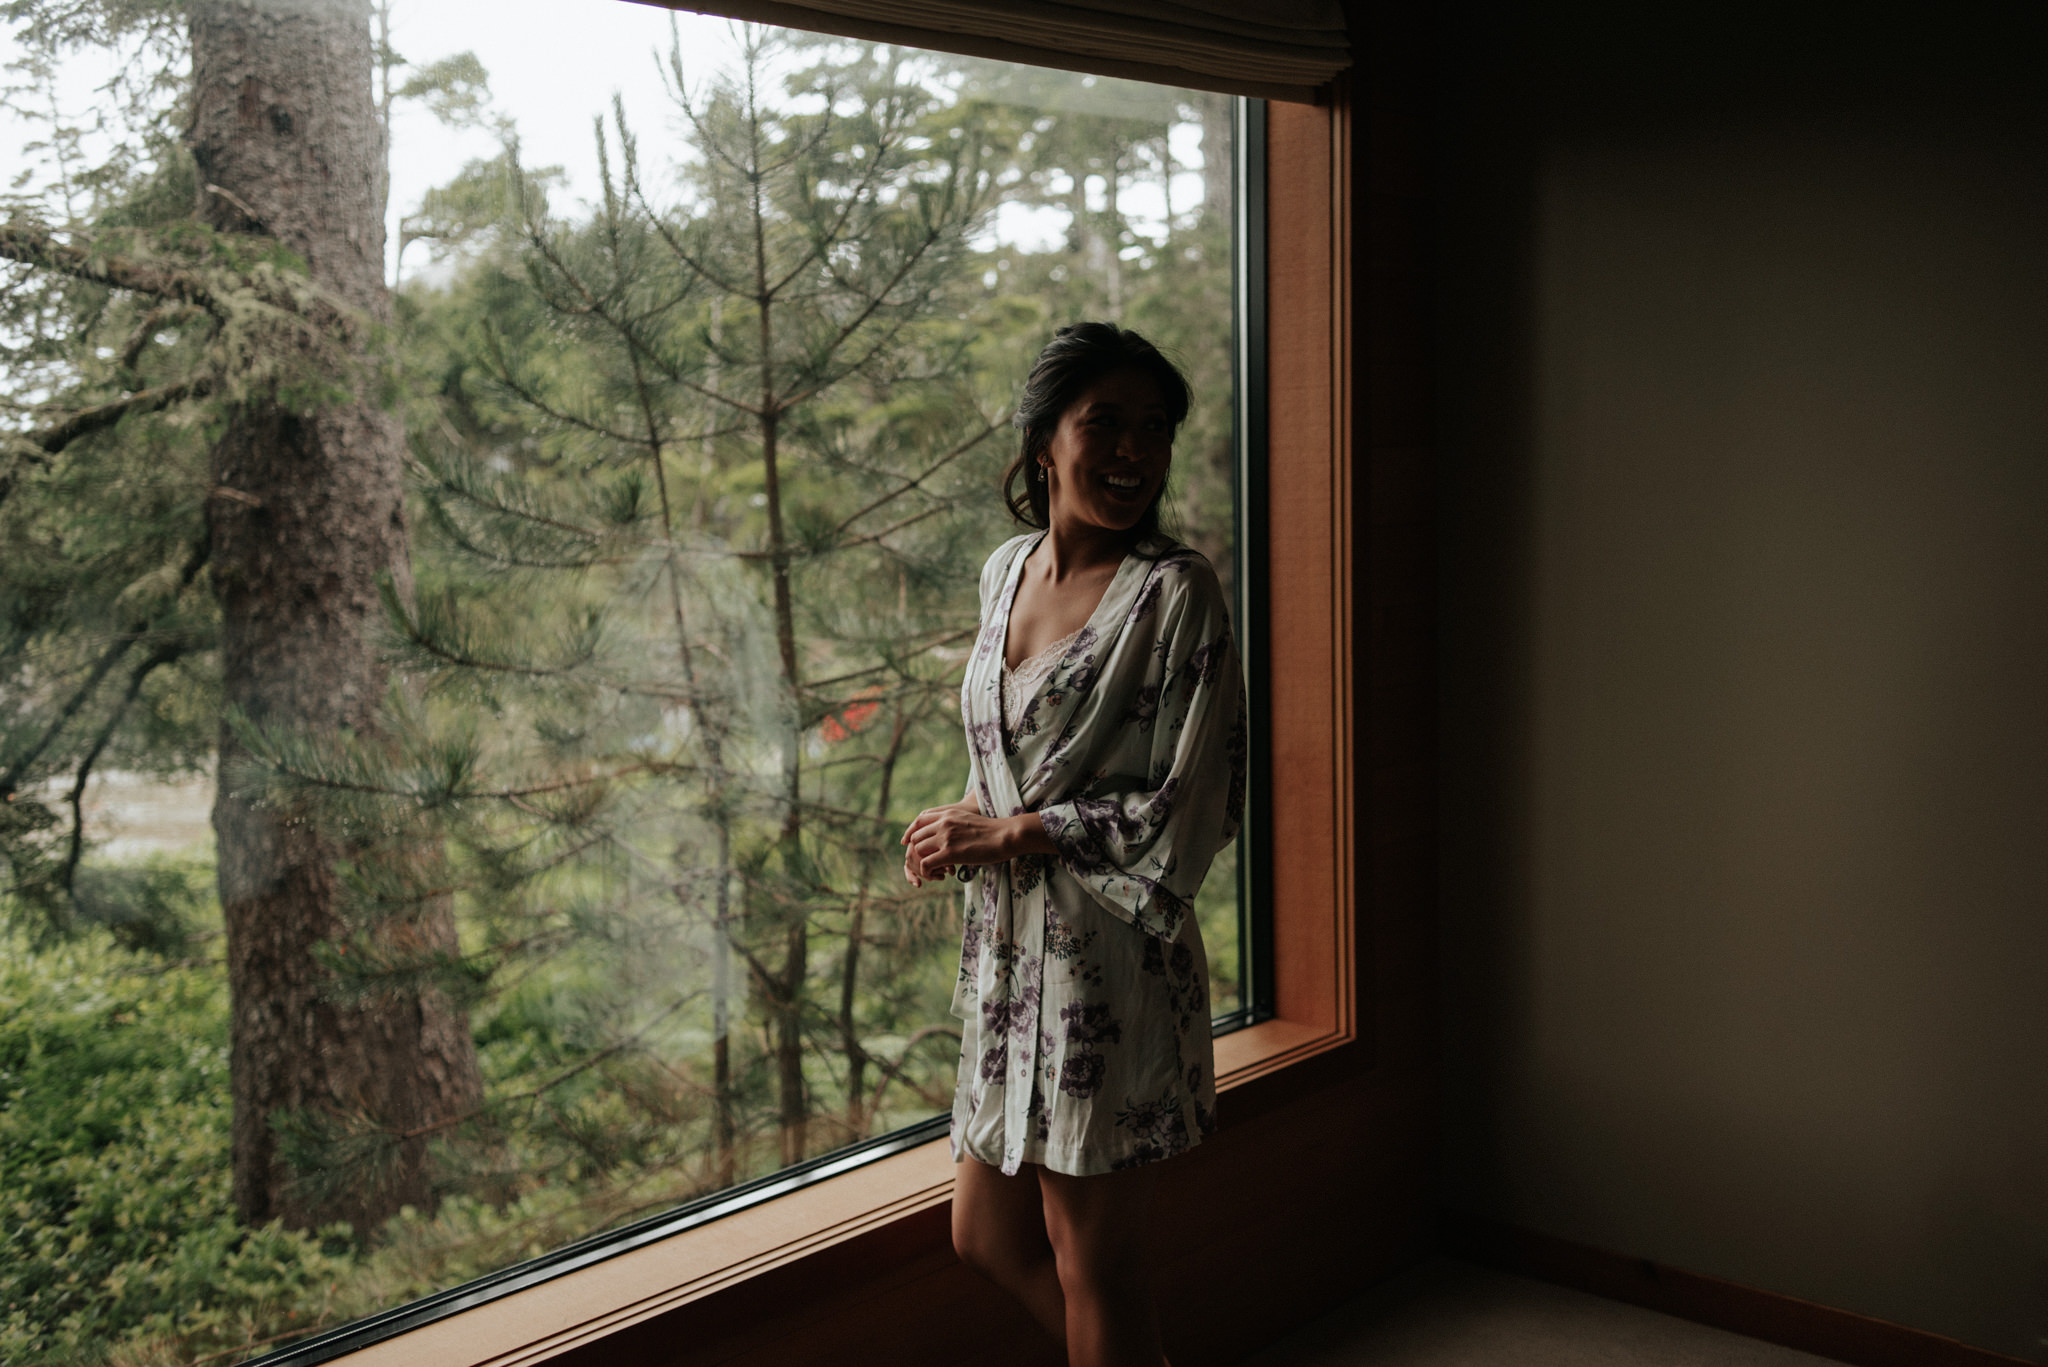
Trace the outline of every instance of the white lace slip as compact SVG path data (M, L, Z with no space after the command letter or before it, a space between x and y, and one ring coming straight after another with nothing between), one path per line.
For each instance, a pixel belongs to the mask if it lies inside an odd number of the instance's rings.
M1012 668L1005 662L1001 676L1003 730L1008 734L1012 732L1022 707L1057 666L1084 627L1064 637Z

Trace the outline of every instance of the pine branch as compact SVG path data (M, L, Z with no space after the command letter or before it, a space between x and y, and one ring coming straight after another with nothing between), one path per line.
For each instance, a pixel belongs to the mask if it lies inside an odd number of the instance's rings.
M149 676L157 669L181 657L186 650L182 644L166 642L160 644L134 668L122 696L79 764L67 801L72 813L72 824L66 857L59 874L59 884L67 895L72 892L76 873L83 851L82 796L93 768Z
M90 671L86 680L61 709L34 744L13 762L0 780L0 799L12 800L28 770L37 761L72 718L78 713L136 639L133 634L121 633L103 652Z
M630 544L647 546L659 544L639 538L618 538L615 533L574 523L536 511L528 497L516 503L503 496L508 487L515 498L528 492L515 485L509 485L477 475L472 463L461 456L445 468L439 468L416 455L409 461L414 474L430 484L433 491L447 493L486 513L561 534L588 545L599 546L612 539L624 539ZM581 557L563 562L539 562L538 568L579 568L594 564L613 563L605 559ZM471 544L466 531L462 533L465 548L508 563L526 563L507 556L493 555Z
M23 432L0 434L0 449L14 456L9 468L0 472L0 504L4 504L14 489L16 471L24 464L47 468L50 459L80 437L111 427L129 414L155 412L186 400L206 396L213 388L211 377L202 377L133 394L129 398L79 411L50 427Z
M734 297L744 297L744 292L708 268L688 248L663 217L652 210L643 200L643 206L648 208L651 221L656 231L673 255L701 279L724 294Z
M772 1001L780 1000L778 994L782 981L779 975L772 972L750 949L728 932L727 939L732 949L739 954L756 986L766 998Z
M11 801L27 773L97 689L106 676L134 644L146 636L153 625L148 619L140 619L116 636L94 664L84 684L76 691L34 744L10 764L4 775L0 775L0 800ZM193 547L180 571L179 588L181 592L190 585L210 558L211 544L209 537L203 537Z
M305 788L339 794L402 799L434 805L481 801L504 801L519 805L530 798L577 791L641 773L663 775L692 772L692 766L650 761L626 765L603 773L520 786L496 788L470 788L451 782L429 789L378 781L377 770L361 753L346 753L330 764L330 756L312 751L290 732L272 731L252 724L238 711L231 711L228 719L238 738L260 764L277 775ZM521 809L544 820L549 814L522 804Z
M944 646L971 639L978 633L978 627L955 631L904 651L905 656L915 656ZM816 689L852 681L892 667L891 663L885 662L835 676L810 681L809 688Z
M493 567L513 569L557 570L582 570L598 566L628 563L632 557L592 555L546 557L516 553L501 546L485 545L457 520L439 493L452 492L443 488L429 491L425 501L431 523L458 549ZM506 512L506 516L517 517L514 513ZM460 491L451 491L460 498Z
M876 543L897 532L947 510L944 505L938 505L900 521L880 531L845 542L825 547L812 555L834 554L838 552Z
M221 199L239 212L245 221L246 227L240 230L264 236L272 236L271 232L263 219L247 202L224 187L208 182L203 187L205 192Z
M584 302L584 311L599 318L614 330L635 354L643 356L667 379L705 398L758 418L763 415L760 409L716 392L684 375L677 367L668 364L641 337L630 321L618 318L540 234L530 233L529 238L536 251L575 291Z
M849 189L844 206L837 219L822 231L813 235L812 247L798 263L770 286L767 294L774 299L809 266L828 254L831 247L841 240L841 236L855 209L861 207L882 171L889 152L893 151L898 144L886 135L878 140L865 160L865 167L861 178ZM815 203L807 194L806 202Z
M914 311L906 304L899 306L904 310L896 322L875 341L859 359L842 365L836 372L813 372L814 379L810 386L787 397L779 407L785 411L829 389L848 376L862 372L890 345L915 318ZM883 300L877 297L862 316L862 321L880 307ZM835 341L823 354L828 357L837 349L842 341ZM928 288L924 293L929 296L931 292ZM849 334L842 332L842 340Z
M544 1100L547 1094L573 1078L636 1046L658 1025L700 995L693 991L675 999L639 1029L527 1090L500 1098L467 1113L422 1126L390 1133L394 1142L404 1142L447 1130L485 1116L490 1110L525 1100Z
M884 1070L877 1083L868 1106L867 1114L871 1119L878 1111L884 1094L904 1065L908 1062L915 1047L928 1037L947 1036L958 1042L961 1038L961 1032L957 1027L941 1025L922 1027L912 1035L895 1061Z
M889 293L906 278L925 254L943 235L943 229L932 228L915 250L907 254L897 270L880 292L869 298L865 306L842 326L834 337L817 355L820 365L827 361L882 307ZM844 369L830 379L815 382L808 388L784 397L778 405L778 411L787 411L828 388L846 375L863 368L879 351L879 343L860 361ZM845 287L860 293L851 282L841 280ZM900 325L885 337L884 342L900 331Z
M527 405L556 421L628 446L645 444L643 439L557 408L546 401L533 389L514 377L510 361L504 354L502 340L495 329L487 325L483 328L489 359L495 363L487 372L491 378Z
M535 664L484 658L465 638L452 614L422 598L417 611L409 611L390 576L380 578L380 594L389 617L396 622L405 641L442 665L535 678L557 677L577 671L596 657L600 635L599 622L594 613L588 615L580 630L568 642L568 656L555 664ZM452 630L457 638L448 639Z
M193 305L219 317L225 317L228 309L203 276L196 272L163 267L110 254L101 254L60 240L47 228L17 219L0 224L0 257L55 271L70 277L119 289Z
M123 399L77 411L60 422L39 430L11 435L10 441L35 448L37 453L30 459L38 459L59 453L77 439L112 427L129 415L156 412L187 400L207 397L214 389L214 380L208 376L199 376L186 380L135 393Z
M191 311L191 305L179 303L159 305L148 312L135 329L121 354L120 363L123 370L133 372L139 363L141 355L158 332L166 325L179 320Z
M934 474L976 447L1008 422L1007 415L991 421L978 433L940 457L918 475L879 497L843 519L833 530L834 536L844 533L854 522L890 502L917 489Z
M545 826L527 838L502 847L489 847L473 841L468 846L483 866L482 875L493 889L510 889L568 865L585 853L612 840L612 832L600 830L579 841L566 844L551 853L543 853L536 857L526 857L545 835L553 833L553 828ZM529 914L543 917L554 914L548 910Z

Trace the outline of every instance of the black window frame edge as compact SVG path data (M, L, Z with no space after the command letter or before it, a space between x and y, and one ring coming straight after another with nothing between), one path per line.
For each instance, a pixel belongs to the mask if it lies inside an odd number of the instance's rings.
M552 1251L457 1286L348 1323L291 1346L243 1362L242 1367L310 1367L673 1236L913 1148L947 1133L950 1116L939 1115L905 1128L691 1201L668 1211L619 1228L600 1231Z
M1273 1018L1272 930L1270 912L1270 767L1255 761L1269 752L1268 685L1270 673L1262 605L1266 586L1266 383L1265 148L1266 100L1233 96L1232 350L1235 477L1234 542L1237 576L1236 622L1246 674L1251 755L1238 867L1241 1006L1212 1019L1212 1032L1218 1036ZM596 1233L490 1274L316 1334L307 1339L240 1362L242 1367L312 1367L698 1227L922 1145L949 1132L950 1115L939 1115L620 1227Z
M1271 890L1270 642L1267 615L1268 447L1266 133L1268 105L1264 99L1240 96L1234 98L1233 181L1233 374L1235 386L1234 441L1236 458L1235 545L1237 564L1236 621L1246 679L1250 764L1238 862L1241 1006L1216 1021L1217 1034L1272 1019L1276 1015Z

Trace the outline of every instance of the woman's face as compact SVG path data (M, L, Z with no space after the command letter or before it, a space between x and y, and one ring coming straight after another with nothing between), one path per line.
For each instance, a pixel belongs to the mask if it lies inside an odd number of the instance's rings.
M1075 523L1116 531L1130 530L1158 495L1167 477L1171 456L1171 423L1159 387L1142 371L1127 369L1111 373L1084 389L1064 411L1040 460L1046 474L1052 524Z

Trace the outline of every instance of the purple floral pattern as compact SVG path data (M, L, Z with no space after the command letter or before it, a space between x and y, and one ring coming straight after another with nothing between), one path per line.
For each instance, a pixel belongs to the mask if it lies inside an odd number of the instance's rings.
M1191 1147L1214 1128L1214 1083L1206 960L1191 904L1215 854L1234 837L1241 815L1246 740L1239 666L1219 585L1205 559L1173 542L1143 549L1120 567L1093 616L1008 728L1002 727L1002 650L1021 565L1038 539L1027 535L1000 547L983 571L983 623L961 692L973 774L970 788L987 812L1036 812L1057 852L976 871L970 885L954 1013L962 1020L962 1059L952 1127L955 1150L1013 1172L1025 1161L1080 1175L1159 1160Z
M1161 689L1156 685L1147 685L1140 689L1131 705L1118 719L1121 724L1135 728L1142 732L1150 730L1158 714Z
M1130 1137L1127 1154L1116 1162L1116 1168L1133 1167L1174 1156L1191 1147L1205 1133L1188 1124L1188 1113L1196 1109L1183 1089L1174 1088L1155 1098L1127 1103L1116 1115L1116 1127Z

